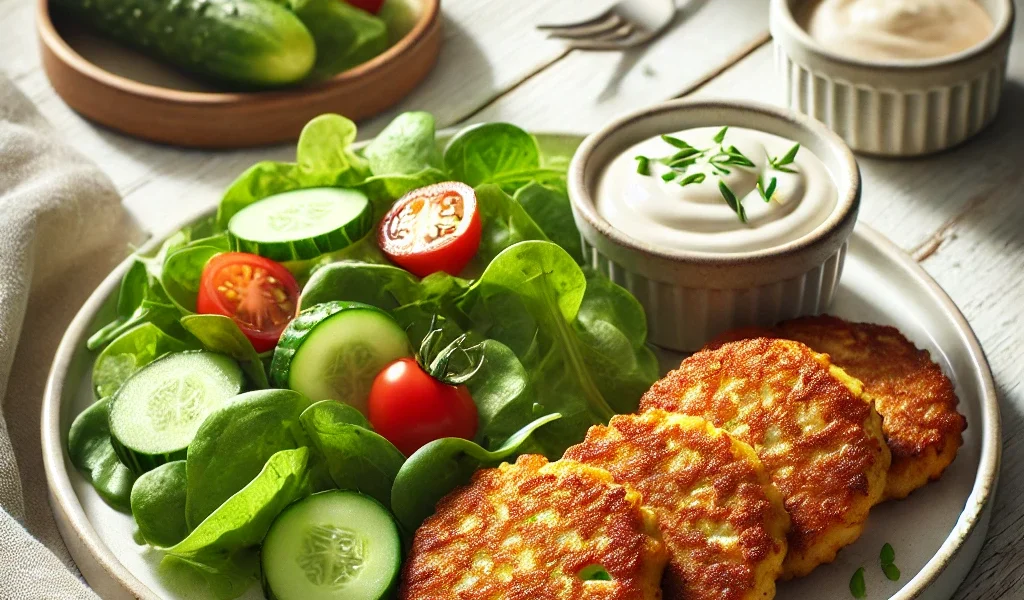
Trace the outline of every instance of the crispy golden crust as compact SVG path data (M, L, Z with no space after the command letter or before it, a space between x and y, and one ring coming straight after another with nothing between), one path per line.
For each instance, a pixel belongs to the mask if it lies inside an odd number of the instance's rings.
M657 408L702 417L754 447L783 496L792 521L783 578L806 575L818 565L833 560L837 551L860 536L869 510L883 495L890 454L882 439L881 420L867 399L861 397L861 385L829 362L828 356L815 353L801 343L786 340L759 338L724 344L719 349L697 352L650 389L641 400L641 409Z
M889 498L904 498L912 491L939 477L954 459L963 441L962 433L967 427L966 419L957 411L958 400L952 383L926 351L919 349L895 328L865 323L853 323L829 316L803 318L783 323L778 328L780 336L800 341L817 351L829 354L835 364L863 382L865 391L874 399L876 408L883 418L883 430L893 457L885 495Z
M640 493L615 483L607 471L567 460L550 463L539 455L524 455L513 464L478 471L468 485L450 494L438 504L437 512L420 526L404 569L400 597L409 600L658 600L661 596L659 584L667 556L653 513L640 505ZM578 573L598 564L611 575L611 581L583 581Z
M642 493L644 505L654 510L671 557L663 583L665 598L681 600L760 600L774 597L775 585L785 553L789 518L782 504L782 498L752 448L700 418L668 413L655 409L639 415L618 415L606 426L591 427L584 442L568 449L564 457L609 470L616 481L630 485Z

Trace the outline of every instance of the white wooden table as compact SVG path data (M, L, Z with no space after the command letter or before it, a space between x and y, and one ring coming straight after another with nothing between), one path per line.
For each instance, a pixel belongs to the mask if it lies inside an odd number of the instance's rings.
M573 19L603 9L608 0L445 0L445 45L438 66L424 84L392 112L361 125L361 138L371 137L398 111L414 109L433 111L441 127L482 120L507 120L532 130L590 131L617 114L677 96L722 96L781 103L781 89L772 67L766 0L689 0L669 32L645 48L625 53L567 52L560 43L547 40L533 30L535 23ZM981 339L995 373L1005 430L1002 478L988 540L971 575L957 593L957 598L989 599L1023 596L1024 554L1018 541L1024 532L1024 444L1020 435L1024 425L1024 324L1019 322L1024 310L1024 90L1024 28L1018 30L1002 110L996 123L967 146L932 158L902 161L860 160L866 186L860 218L885 234L923 264L960 306ZM171 148L133 140L92 125L73 113L53 92L40 67L33 26L33 0L0 0L0 68L30 97L67 140L98 163L118 185L127 207L148 230L157 231L216 201L229 181L256 160L293 158L293 146L215 153Z

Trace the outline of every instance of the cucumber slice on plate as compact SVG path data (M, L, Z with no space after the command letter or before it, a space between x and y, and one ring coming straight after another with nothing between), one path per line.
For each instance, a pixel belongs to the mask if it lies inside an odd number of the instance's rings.
M265 595L272 600L377 600L386 597L397 581L401 559L401 544L397 525L388 510L371 498L357 492L333 490L315 494L293 504L279 515L272 525L262 545L261 560Z
M275 350L271 366L272 385L297 391L316 401L330 399L347 403L366 414L369 391L375 377L385 366L399 358L411 356L412 352L406 332L385 312L373 306L354 302L335 301L315 305L302 311L288 326L282 334Z
M205 417L224 401L242 392L243 372L236 362L227 356L203 351L191 351L170 354L149 364L126 380L110 401L109 418L112 445L121 462L138 475L170 461L185 459L187 448Z
M233 250L260 255L278 261L305 260L345 248L366 235L373 227L373 210L368 198L357 190L338 188L308 188L277 194L249 205L234 215L227 224Z

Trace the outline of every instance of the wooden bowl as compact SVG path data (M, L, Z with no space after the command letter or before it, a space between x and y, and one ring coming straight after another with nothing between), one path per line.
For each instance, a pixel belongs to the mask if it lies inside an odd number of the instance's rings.
M37 0L37 27L44 70L56 92L77 112L96 122L126 134L158 142L201 148L239 148L294 141L307 121L322 113L338 113L354 120L370 117L394 105L424 79L436 62L441 42L440 0L416 0L408 5L419 12L407 33L381 55L325 81L282 90L234 93L218 92L134 51L112 44L74 26L57 28L51 18L47 0Z

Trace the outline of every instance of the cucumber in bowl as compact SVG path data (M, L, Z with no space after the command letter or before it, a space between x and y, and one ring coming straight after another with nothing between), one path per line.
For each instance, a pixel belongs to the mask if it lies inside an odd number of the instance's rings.
M315 494L293 504L279 515L270 528L260 551L265 596L273 600L376 600L386 598L397 582L401 561L401 542L398 527L389 511L374 499L358 492L334 490Z
M244 379L242 370L236 362L227 356L204 351L190 351L170 354L151 363L127 379L110 400L109 421L112 446L121 462L138 476L164 463L184 459L189 445L206 416L222 403L242 391Z
M413 355L407 334L387 312L372 306L356 302L333 301L315 305L304 310L291 322L282 334L272 360L270 372L273 385L297 391L315 400L331 399L347 403L367 415L367 403L371 386L377 374L387 365L399 358Z

